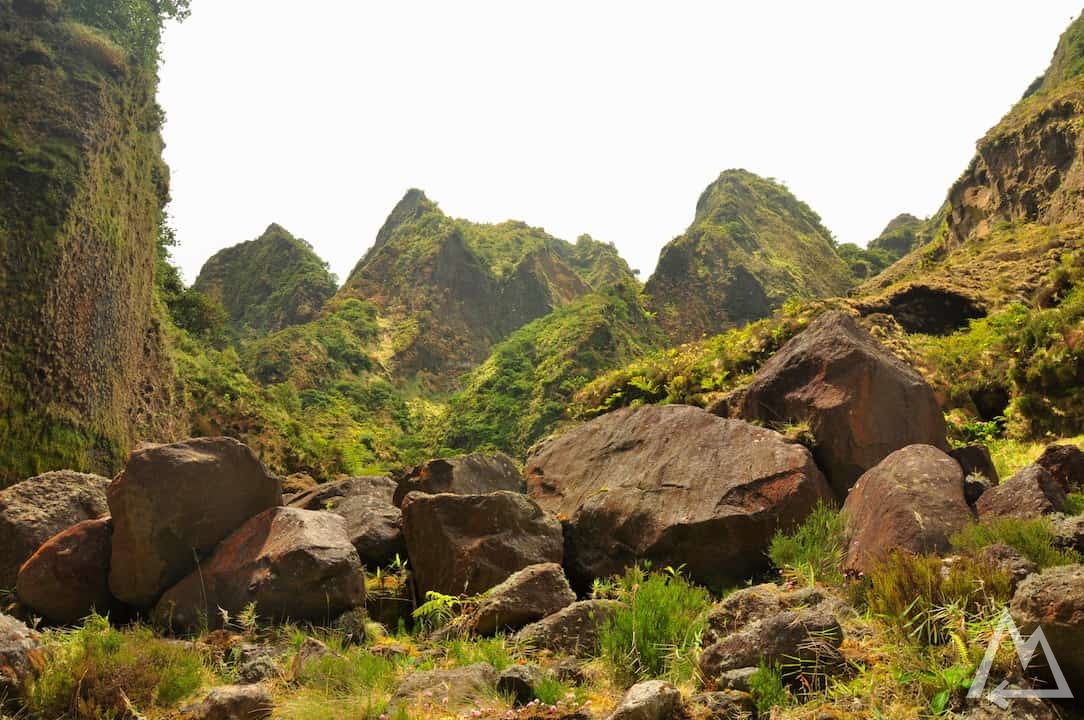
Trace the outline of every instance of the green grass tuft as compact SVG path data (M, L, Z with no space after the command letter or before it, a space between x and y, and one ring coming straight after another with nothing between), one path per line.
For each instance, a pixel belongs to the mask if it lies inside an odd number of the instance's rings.
M818 504L808 518L793 532L778 531L773 538L769 550L769 556L773 564L784 573L839 586L843 581L842 562L845 545L845 528L844 519L837 509L823 502Z
M1082 562L1080 554L1074 551L1057 547L1055 534L1049 520L1044 518L1026 519L1003 518L969 525L951 538L952 544L956 549L974 554L992 544L1004 544L1012 547L1043 569L1051 567Z

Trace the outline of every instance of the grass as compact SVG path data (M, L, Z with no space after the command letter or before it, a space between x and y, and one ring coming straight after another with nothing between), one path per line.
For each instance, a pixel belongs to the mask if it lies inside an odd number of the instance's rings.
M1049 520L1045 518L1026 519L1003 518L969 525L951 538L953 548L974 554L993 544L1004 544L1014 548L1042 569L1081 562L1081 555L1074 551L1057 547L1055 535Z
M795 530L789 533L780 531L773 537L769 550L769 556L773 564L785 575L802 577L811 584L817 581L839 586L843 581L842 563L845 545L845 524L842 515L831 505L820 502L809 517Z
M784 683L783 675L780 669L762 662L755 673L749 678L749 690L756 704L758 713L765 714L777 709L786 707L794 704L794 700Z

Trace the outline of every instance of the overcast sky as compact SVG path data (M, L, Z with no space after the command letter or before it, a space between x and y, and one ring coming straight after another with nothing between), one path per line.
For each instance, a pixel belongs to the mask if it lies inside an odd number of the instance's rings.
M257 236L273 221L309 241L342 281L369 246L391 208L409 187L420 187L450 215L483 222L518 218L569 240L583 233L614 243L646 280L662 246L690 224L699 192L725 168L740 167L781 180L819 213L840 242L866 243L898 212L931 215L968 162L977 139L1003 115L1047 64L1061 32L1080 10L1079 0L856 2L764 1L668 2L493 2L312 0L193 0L191 19L166 30L159 99L167 112L166 157L173 171L171 215L181 244L173 253L189 281L216 250Z

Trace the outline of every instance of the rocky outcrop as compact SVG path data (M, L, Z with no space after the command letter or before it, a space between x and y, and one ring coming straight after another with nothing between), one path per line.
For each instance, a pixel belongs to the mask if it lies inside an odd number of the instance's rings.
M885 349L851 317L841 312L829 312L816 319L807 329L780 349L759 371L750 385L741 393L735 414L739 417L772 425L807 422L815 440L814 456L837 495L842 499L861 475L895 451L912 444L927 444L948 451L945 420L936 396L920 375Z
M409 492L418 491L429 494L449 493L463 495L476 495L502 491L526 493L526 483L514 461L502 453L487 455L480 452L446 459L434 459L414 468L400 480L394 495L394 504L398 507Z
M106 515L109 511L106 499L106 489L110 481L103 477L66 471L58 471L36 476L0 491L0 588L14 589L20 567L48 539L77 523Z
M771 431L739 421L718 418L696 407L673 405L623 409L596 419L542 444L528 459L526 471L530 494L547 511L565 520L566 568L575 588L585 589L594 578L608 577L646 558L661 566L682 566L694 580L716 587L739 581L767 565L765 551L775 531L798 524L819 501L830 497L829 489L807 450Z
M330 621L352 607L365 605L365 580L356 551L349 541L344 520L336 514L287 508L271 508L250 519L223 541L211 556L189 575L167 591L155 607L154 616L159 623L178 629L193 630L205 621L213 628L222 625L221 610L235 616L253 602L260 616L273 621Z
M518 493L502 491L483 495L463 495L410 493L403 502L403 529L418 592L422 596L430 590L452 595L481 593L503 581L516 571L541 563L560 563L563 557L562 529L557 520L548 516L529 498Z
M282 504L280 481L268 471L249 448L230 438L199 438L176 444L143 446L132 453L124 470L108 488L108 500L114 524L110 573L110 589L117 598L136 607L149 608L164 591L195 569L200 559L249 518L269 508Z
M986 491L975 504L976 511L981 519L1013 517L1025 519L1037 517L1061 511L1065 506L1067 499L1064 489L1046 469L1038 465L1029 465L999 485Z
M18 598L22 604L47 621L56 624L73 624L95 611L114 619L123 614L123 606L109 593L108 576L111 551L112 522L109 517L80 522L48 540L21 568L16 585Z
M320 485L293 498L288 504L299 509L327 511L340 515L346 520L347 532L363 564L370 569L386 566L398 555L405 560L406 548L401 529L401 512L392 499L398 484L388 477L356 477Z
M514 636L517 643L528 648L581 657L592 657L597 653L600 633L623 603L615 600L598 599L575 602L560 610L524 627Z
M514 631L559 611L575 602L577 596L572 591L560 565L555 563L548 563L528 567L513 574L499 584L488 590L475 608L449 625L443 635L454 635L459 634L487 636L500 632Z
M1080 688L1084 682L1084 656L1080 652L1084 638L1084 565L1070 565L1047 569L1041 573L1032 575L1023 581L1016 590L1011 603L1012 616L1024 637L1030 636L1037 628L1041 627L1053 653L1071 688Z
M962 472L959 464L939 449L929 445L914 445L894 452L862 476L851 491L843 507L849 537L844 566L851 571L867 573L878 561L895 551L944 553L950 549L950 536L972 521L973 517L964 497Z
M34 679L44 667L45 659L45 650L38 634L16 619L0 613L0 714L3 710L2 703L9 698L19 698L27 689L28 683Z

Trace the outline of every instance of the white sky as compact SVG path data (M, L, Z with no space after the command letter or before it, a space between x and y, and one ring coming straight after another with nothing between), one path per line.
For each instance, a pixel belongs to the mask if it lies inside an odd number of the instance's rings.
M898 212L931 215L971 158L975 141L1001 117L1046 66L1061 32L1080 11L1080 0L918 0L896 3L792 0L695 2L523 1L194 0L191 19L166 31L159 98L166 111L166 158L173 169L173 219L180 243L173 254L190 282L214 251L257 236L273 221L306 238L343 281L407 187L420 187L450 215L483 222L518 218L571 241L582 232L614 243L646 280L663 244L686 229L702 189L725 168L740 167L783 181L818 213L841 242L866 243Z

